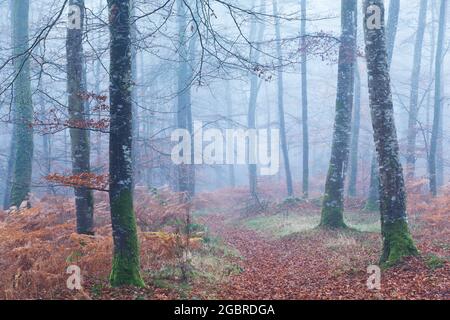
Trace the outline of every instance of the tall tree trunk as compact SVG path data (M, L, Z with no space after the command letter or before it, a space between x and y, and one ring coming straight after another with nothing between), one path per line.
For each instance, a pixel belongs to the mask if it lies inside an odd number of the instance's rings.
M438 36L435 63L435 87L434 110L434 117L432 129L432 134L430 144L429 169L430 192L433 196L437 195L438 188L437 177L437 154L442 116L443 92L442 75L444 55L445 36L447 12L447 0L441 0L440 11Z
M259 88L259 79L258 75L253 71L250 76L250 95L248 112L247 121L247 125L249 130L256 129L256 113ZM259 59L260 55L260 44L264 36L265 26L263 23L259 25L258 33L256 36L256 49L251 47L250 52L250 59L253 63L258 64ZM249 185L250 193L253 198L257 198L257 168L256 164L248 164L249 180ZM251 26L250 37L251 41L254 41L258 25L254 19ZM265 0L261 0L260 5L260 13L264 14L266 9L265 6Z
M132 23L131 26L131 43L132 41L131 54L132 67L131 71L132 83L131 96L133 112L132 124L133 138L132 158L133 166L133 189L138 182L138 180L141 175L139 161L139 148L138 144L139 138L139 111L138 107L137 86L138 79L137 78L137 52L136 48L137 34L137 28L136 23ZM132 18L134 19L136 10L136 0L130 0L130 13Z
M361 114L360 116L361 106L361 86L360 75L359 70L356 62L355 67L355 88L354 107L352 127L351 140L350 168L349 182L348 187L348 197L356 197L357 193L357 188L358 162L359 133L360 131L360 122Z
M14 163L16 147L15 137L14 132L15 132L14 127L11 135L11 139L9 149L9 155L7 165L7 171L6 175L3 199L3 209L5 210L9 209L11 202L11 193L12 183L14 171ZM10 15L9 13L9 21L11 27L14 23L14 13L13 8L14 4L13 0L9 0L8 3ZM11 34L11 43L13 43L15 38ZM14 111L12 114L12 122L15 123L14 116Z
M374 140L379 159L381 229L383 240L383 250L380 261L384 264L389 265L395 264L406 256L418 254L409 232L406 211L406 195L402 169L399 157L399 149L396 132L389 71L387 50L386 46L384 22L384 0L364 0L364 7L365 18L364 23L366 54L368 69L368 80L369 94ZM370 26L370 20L374 13L374 6L380 8L381 18L381 28Z
M421 66L422 56L422 48L426 25L426 18L427 14L428 0L421 0L420 5L419 18L414 51L413 68L411 78L411 88L408 127L407 144L407 151L406 160L407 164L406 173L406 179L409 180L413 179L415 175L416 151L417 124L418 108L419 86Z
M303 143L302 150L303 148L302 157L302 189L304 198L308 198L309 194L309 139L308 116L308 106L307 73L307 59L306 36L306 0L301 0L301 46L302 50L301 59L301 76L302 108L302 129Z
M232 123L233 111L233 104L231 90L230 81L226 81L225 88L225 96L227 115L227 119L229 123ZM229 186L233 188L236 186L235 175L235 169L233 164L229 164L228 166Z
M397 34L399 17L400 9L400 0L390 0L387 27L386 25L387 36L386 34L387 48L388 62L389 70L391 65L392 61L395 44L396 34Z
M278 71L278 77L277 81L278 85L278 106L279 120L280 130L281 146L283 157L285 170L287 191L288 197L292 197L294 194L293 186L292 177L289 158L287 137L286 134L285 116L284 113L284 96L283 73L283 69L282 67L283 61L282 57L281 40L280 20L278 14L278 8L277 6L278 0L273 0L273 13L275 17L276 48L278 59L279 64Z
M398 25L399 16L400 8L400 0L391 0L389 8L389 15L388 19L386 33L387 51L388 69L391 65L393 56ZM379 190L380 186L379 177L379 165L376 151L374 151L374 157L372 158L370 186L369 189L369 197L366 203L365 208L371 210L379 210Z
M19 206L27 198L30 191L32 172L33 150L33 130L32 126L33 118L33 109L31 93L30 64L28 49L29 17L29 0L15 0L13 7L13 26L14 68L16 76L13 89L14 108L13 115L14 123L13 136L13 140L16 144L14 155L13 174L11 193L10 205Z
M109 142L110 202L114 247L113 263L110 280L112 286L132 285L139 286L144 286L140 273L140 259L136 220L133 207L132 164L132 135L131 66L130 4L130 0L108 0L110 33L110 138Z
M179 56L178 79L178 91L177 114L177 127L183 129L187 129L191 136L191 164L182 164L177 167L178 181L178 191L182 192L186 192L192 197L195 192L195 182L194 147L192 114L191 101L191 90L193 73L189 64L189 61L194 58L196 44L194 38L187 35L188 30L187 19L188 11L185 4L182 0L178 0L178 17L179 39Z
M82 39L83 35L84 15L85 9L84 0L69 0L70 6L78 6L81 14L80 21L80 28L69 28L67 31L66 47L67 55L67 79L68 101L69 120L72 125L70 129L72 162L72 175L78 175L85 174L90 172L90 149L88 131L84 128L78 128L86 123L85 104L82 94L86 91L85 84L83 77L85 67L84 63ZM81 234L93 234L93 195L91 190L85 187L74 187L77 223L77 232ZM76 12L69 12L69 18Z
M343 215L344 207L343 201L345 176L347 169L351 128L352 113L354 93L354 83L356 52L357 0L341 0L341 25L342 31L338 65L338 77L335 120L332 147L331 156L328 173L325 186L325 192L321 216L321 227L338 228L345 227Z

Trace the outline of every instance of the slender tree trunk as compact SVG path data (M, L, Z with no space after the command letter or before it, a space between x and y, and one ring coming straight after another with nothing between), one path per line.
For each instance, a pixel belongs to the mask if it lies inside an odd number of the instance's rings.
M445 36L447 12L447 0L441 0L440 10L439 25L438 37L435 64L435 87L434 110L434 117L430 145L429 168L430 191L433 196L437 195L438 188L437 177L437 156L439 137L440 134L443 99L442 71L443 69L444 52Z
M16 76L13 89L13 99L14 106L13 117L14 121L13 140L16 144L14 155L13 174L10 204L18 207L27 198L30 191L32 172L33 150L33 130L32 126L33 118L33 109L31 93L30 62L28 51L29 15L29 0L15 0L13 6L13 26L14 68Z
M14 171L14 164L16 148L15 136L15 132L14 127L11 135L11 139L9 149L9 155L7 165L7 170L5 182L5 186L3 198L3 206L4 210L8 210L10 206L11 202L11 193L12 183ZM9 10L9 20L10 26L14 26L14 4L13 0L8 0ZM12 114L12 122L15 123L14 112ZM11 35L11 43L14 43L14 37L15 36Z
M230 124L232 122L233 112L233 104L230 85L230 81L226 81L225 88L225 95L227 114L227 118ZM235 175L234 165L233 164L229 164L228 166L229 186L233 188L236 186Z
M195 30L194 24L192 28L194 34L190 37L189 44L189 50L188 55L189 59L188 64L188 81L189 89L187 92L187 119L187 126L191 136L191 150L195 150L195 139L193 139L194 134L193 125L192 100L192 85L195 77L193 68L193 64L195 60L196 55L197 41L197 30ZM188 191L191 197L195 196L196 184L196 176L195 153L191 151L191 163L188 167L188 178L189 180ZM197 22L199 20L197 16L196 18ZM194 14L196 11L194 7Z
M110 280L112 286L132 285L139 286L144 286L140 273L140 259L136 220L133 207L132 164L132 132L131 69L130 0L108 0L110 32L110 136L109 144L110 196L111 217L113 233L114 249L113 262Z
M364 0L364 11L365 15L364 24L367 63L368 67L368 78L369 96L375 145L378 154L380 179L380 198L381 228L383 239L383 250L380 261L384 264L391 265L396 263L406 256L417 255L417 250L409 232L406 211L406 194L401 164L399 158L399 147L396 132L388 63L388 57L385 39L384 16L384 0ZM381 28L370 26L370 18L374 15L373 6L379 7L381 14Z
M306 0L301 0L301 46L302 50L301 59L301 74L302 108L302 125L303 145L302 174L302 186L303 194L304 198L308 198L309 194L309 139L308 116L308 101L307 78L307 65L306 30Z
M250 95L248 113L247 121L247 125L249 130L256 129L256 113L259 88L259 79L258 75L253 71L250 76ZM260 43L264 37L265 25L263 24L260 25L257 32L258 25L254 19L251 26L250 38L253 42L256 37L256 49L252 48L250 50L250 58L253 63L258 64L260 53L259 49L260 47ZM253 198L257 197L257 164L248 164L249 180L249 185L250 193ZM265 13L265 0L261 0L260 7L260 11L262 14ZM255 36L258 31L258 34Z
M386 37L387 45L388 65L390 70L390 68L392 61L395 44L396 34L397 34L399 17L400 9L400 0L390 0L389 9L389 13L388 20L386 28L387 33Z
M400 8L400 0L391 0L389 8L389 15L387 24L386 33L388 68L390 69L391 64L393 56L398 25L399 16ZM372 159L373 162L371 166L371 175L369 191L369 197L367 200L365 208L369 210L378 210L380 181L379 183L379 165L376 151L374 151L374 156Z
M133 114L132 124L133 128L133 149L132 157L133 167L133 189L138 182L141 175L139 161L139 147L138 143L139 139L139 111L138 107L137 86L138 79L137 78L137 52L136 48L137 34L137 28L136 23L131 23L131 40L132 44L131 48L132 74L132 87L131 91ZM135 17L136 5L136 0L130 0L131 12L130 10L131 17Z
M273 13L275 17L276 47L279 65L278 70L278 77L277 81L278 85L278 109L280 126L280 130L281 146L283 157L285 170L287 190L288 197L292 197L294 194L293 186L292 177L289 158L287 137L286 134L285 116L284 113L284 91L283 76L283 72L282 63L283 65L281 42L281 36L280 23L278 15L278 8L277 6L278 0L273 0Z
M178 86L177 121L178 128L182 129L186 129L190 132L191 138L191 164L182 164L177 167L178 181L178 190L181 192L186 192L192 197L195 192L195 178L194 151L193 124L191 102L191 90L193 73L189 64L189 61L194 58L196 45L195 36L191 37L187 35L188 30L187 19L188 11L184 2L179 0L178 5L179 51ZM189 41L189 47L187 43Z
M78 128L86 123L85 104L82 95L86 90L83 76L85 68L84 64L82 40L84 20L84 0L69 0L70 6L78 6L81 17L80 29L68 29L66 46L67 54L67 82L69 119L72 124L70 130L72 162L72 175L82 175L90 172L90 150L88 132L85 128ZM92 191L85 187L74 187L77 222L77 232L81 234L93 234L93 196ZM69 18L75 13L69 12Z
M342 31L338 67L338 77L335 122L330 163L325 186L325 193L323 203L321 218L321 226L329 228L339 228L346 227L343 219L344 205L343 201L344 195L344 188L345 176L347 169L349 150L354 92L354 78L355 72L356 50L357 0L341 0L341 19Z
M352 127L351 142L350 167L350 171L348 189L348 193L349 197L356 197L357 193L357 186L358 164L358 155L360 123L361 99L361 84L359 70L356 62L355 67L355 90L354 107Z
M413 179L415 175L416 151L417 124L418 108L419 86L421 68L422 54L422 48L426 25L426 18L427 14L428 0L421 0L420 4L418 28L417 32L414 52L413 67L411 78L411 88L408 127L406 161L407 162L406 175L407 180Z

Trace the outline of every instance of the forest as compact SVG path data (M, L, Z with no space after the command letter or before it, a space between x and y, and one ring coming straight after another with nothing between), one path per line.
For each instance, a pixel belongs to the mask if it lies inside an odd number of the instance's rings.
M450 89L450 17L448 0L151 0L0 0L0 147L0 300L450 300L450 148Z

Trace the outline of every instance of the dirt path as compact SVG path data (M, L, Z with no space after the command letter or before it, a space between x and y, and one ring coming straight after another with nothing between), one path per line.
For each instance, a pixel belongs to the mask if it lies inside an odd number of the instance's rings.
M395 269L383 274L384 285L381 291L368 291L366 284L367 279L366 268L379 254L376 246L371 250L361 243L369 241L377 241L376 235L361 234L356 240L329 233L318 231L307 235L280 239L270 238L260 233L237 226L227 224L222 216L215 215L207 217L205 222L213 233L219 235L227 245L236 248L244 258L240 264L243 270L240 274L231 277L228 282L218 291L218 297L225 299L357 299L437 298L448 298L448 280L445 275L449 271L446 267L442 272L431 273L419 260L410 261L413 267L407 265L401 271L401 279ZM416 280L410 282L411 277Z

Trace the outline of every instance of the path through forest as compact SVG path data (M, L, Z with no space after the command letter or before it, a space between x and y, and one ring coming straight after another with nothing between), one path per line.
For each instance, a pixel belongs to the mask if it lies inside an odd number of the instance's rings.
M330 232L315 230L282 238L276 238L260 232L247 229L235 220L230 223L230 216L218 215L210 215L203 218L212 233L221 237L225 244L238 250L242 256L240 263L243 272L231 277L218 291L217 296L224 299L353 299L410 298L449 298L449 280L446 276L448 266L441 272L431 272L421 259L411 259L399 270L394 268L382 273L382 291L371 291L367 289L367 266L375 264L377 260L380 240L378 234L355 232Z

